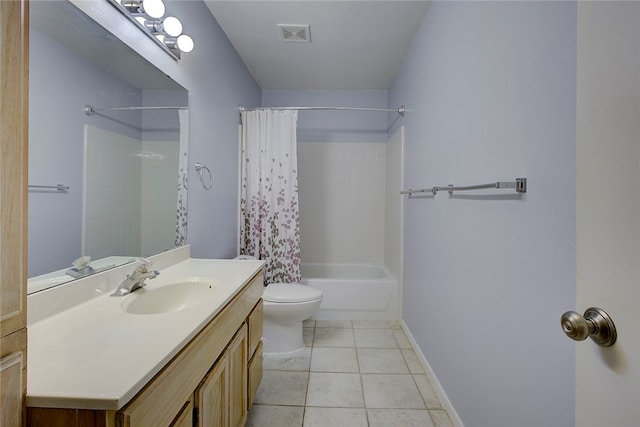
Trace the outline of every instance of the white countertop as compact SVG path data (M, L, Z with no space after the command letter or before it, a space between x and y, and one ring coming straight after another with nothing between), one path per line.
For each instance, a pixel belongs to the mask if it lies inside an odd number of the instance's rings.
M206 260L189 258L161 270L157 279L147 280L147 289L168 284L175 278L199 276L216 280L216 289L208 301L176 312L138 315L126 313L122 308L125 297L113 297L104 293L28 325L28 380L26 406L44 407L119 410L227 304L237 293L262 267L262 261ZM51 298L61 297L52 293ZM119 282L112 285L114 290Z

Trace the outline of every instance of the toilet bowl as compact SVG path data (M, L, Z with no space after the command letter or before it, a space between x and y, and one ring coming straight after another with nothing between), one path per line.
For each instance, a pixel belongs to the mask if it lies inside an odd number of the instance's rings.
M303 321L313 315L319 307L322 301L322 291L305 285L286 283L272 283L265 288L263 293L264 315L264 329L263 333L264 343L264 353L288 353L304 348L303 333Z

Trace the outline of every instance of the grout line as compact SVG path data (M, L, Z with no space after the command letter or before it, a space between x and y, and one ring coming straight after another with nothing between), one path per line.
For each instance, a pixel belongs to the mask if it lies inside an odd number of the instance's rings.
M363 408L344 407L343 409L364 409L367 426L370 426L369 409L394 409L399 410L403 408L368 408L365 398L363 376L364 374L360 365L359 352L366 349L391 349L386 347L357 347L355 340L355 329L380 330L387 330L394 331L393 327L389 324L387 328L354 328L352 323L351 330L354 341L354 345L350 347L315 346L315 333L318 328L316 321L314 325L306 328L312 329L312 333L309 356L309 365L307 370L268 369L269 371L292 372L305 372L307 375L307 386L303 405L295 404L258 404L264 406L283 406L295 408L302 408L302 423L300 427L304 427L304 418L306 414L307 405L310 387L311 361L315 348L327 349L350 348L355 349L357 369L357 373L359 377L361 388ZM400 346L395 335L397 347L393 348L399 350L401 354L409 374L383 373L369 373L373 375L410 375L415 386L424 404L424 406L434 426L437 425L432 410L428 406L426 398L421 392L416 381L416 376L424 375L431 384L430 372L424 369L425 373L412 373L403 350L411 350L415 355L420 365L424 364L422 352L419 356L412 338L409 331L404 329L407 326L400 323L401 330L404 333L410 345L410 349L405 349ZM442 409L434 409L433 411L441 411L447 414L454 425L463 425L456 423L449 413L445 404L441 401ZM355 372L323 372L320 373L341 374L355 374ZM325 406L312 407L319 408L334 409L343 407ZM434 387L438 400L441 400L438 392ZM411 409L419 410L416 408L406 408ZM336 328L339 329L348 329L346 328Z
M300 427L304 427L304 421L306 413L307 405L307 401L309 394L310 379L311 367L311 359L313 355L313 351L315 338L315 332L317 324L317 321L314 321L313 328L313 332L312 336L309 357L309 366L307 372L307 385L305 395L304 404L302 412L302 419ZM304 334L304 328L303 331Z

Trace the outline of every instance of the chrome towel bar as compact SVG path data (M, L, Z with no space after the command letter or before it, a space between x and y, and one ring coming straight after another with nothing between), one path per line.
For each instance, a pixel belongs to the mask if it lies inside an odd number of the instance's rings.
M29 188L46 189L54 189L60 192L67 192L70 188L71 187L60 184L56 184L58 185L28 185Z
M410 196L416 193L432 192L435 196L440 191L447 191L451 196L454 191L462 191L493 188L500 189L514 189L518 193L526 193L527 189L527 178L517 178L515 181L505 182L504 181L485 184L466 186L456 186L452 185L444 186L435 186L429 189L428 188L404 190L399 193L406 194Z

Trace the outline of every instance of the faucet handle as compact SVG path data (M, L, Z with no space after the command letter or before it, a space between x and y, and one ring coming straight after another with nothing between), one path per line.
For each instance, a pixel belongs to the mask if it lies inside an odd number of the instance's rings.
M89 267L90 267L91 257L89 256L81 256L72 262L72 266L78 269L79 270L83 270Z
M149 267L153 266L153 262L147 258L142 257L138 257L137 259L136 257L136 267L135 272L142 273L146 273L149 271Z

